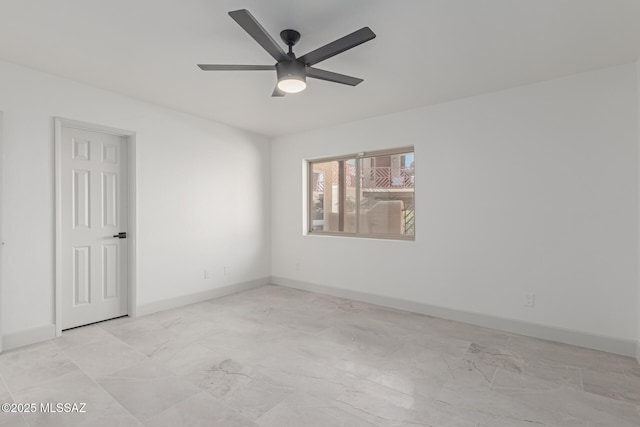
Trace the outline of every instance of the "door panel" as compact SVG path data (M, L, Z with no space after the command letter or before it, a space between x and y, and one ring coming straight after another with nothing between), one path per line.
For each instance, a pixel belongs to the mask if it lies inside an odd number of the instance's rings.
M62 255L62 330L127 314L127 260L128 253L127 240L112 237L127 230L127 201L128 197L126 141L120 136L62 126L61 163L62 231L61 235Z
M73 277L74 307L90 303L90 254L91 248L87 246L83 247L73 247Z
M73 211L74 215L72 220L73 224L73 228L86 228L90 227L90 208L89 203L90 181L90 172L86 170L73 170L73 191L72 195Z
M117 287L118 281L118 246L117 242L112 244L104 244L102 248L103 256L102 264L103 268L102 283L103 296L104 300L112 299L118 297L118 291Z
M118 194L117 187L117 175L110 172L102 173L102 206L103 210L102 215L102 227L117 227L117 210L118 206L117 201Z

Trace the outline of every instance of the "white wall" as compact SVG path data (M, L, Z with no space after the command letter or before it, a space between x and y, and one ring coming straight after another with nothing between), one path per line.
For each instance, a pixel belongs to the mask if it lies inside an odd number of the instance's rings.
M497 316L625 340L633 343L637 330L638 201L638 153L635 63L591 72L443 104L278 138L272 141L272 275L276 277L409 300L452 309ZM302 236L302 159L410 145L416 145L416 241L412 242L311 236ZM523 307L523 292L536 293L536 308Z
M271 159L266 138L11 64L0 62L0 111L4 111L3 214L5 241L2 276L2 325L4 335L53 323L54 238L53 117L57 116L135 131L138 145L138 303L147 304L270 275L275 276L592 333L626 340L640 340L638 261L638 126L638 65L620 66L458 101L279 138L272 141ZM417 241L413 242L302 236L302 159L415 144L416 146ZM536 309L522 307L524 291L537 293ZM213 278L206 282L202 277L205 266L213 271ZM222 266L229 266L229 276L222 277Z
M133 131L137 133L138 255L138 304L142 305L269 276L269 144L266 138L208 121L0 61L0 111L4 112L3 210L5 241L2 280L2 327L5 335L53 323L54 289L54 168L53 116L58 116ZM203 280L203 268L212 269L211 280ZM229 266L228 276L223 277L223 265Z
M638 146L640 147L640 60L638 60L636 64L636 74L637 78L636 83L636 91L637 97L636 110L637 114L638 136ZM637 303L636 307L637 311L637 330L636 353L636 357L639 363L640 361L640 277L638 277ZM640 190L640 156L638 160L639 166L638 180L639 184L639 192ZM640 257L638 260L638 271L640 275ZM640 204L639 206L638 220L640 224ZM640 233L638 236L638 244L640 249ZM640 202L640 195L639 197L639 204ZM639 234L640 232L640 226L639 228ZM640 148L639 152L640 155Z

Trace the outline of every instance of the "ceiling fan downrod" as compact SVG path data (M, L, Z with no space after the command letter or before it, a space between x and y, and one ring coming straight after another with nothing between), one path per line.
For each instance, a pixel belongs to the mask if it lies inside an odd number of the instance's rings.
M280 32L280 36L284 43L288 46L289 50L288 52L289 56L293 53L292 48L299 40L301 36L299 32L295 30L291 29L286 29Z

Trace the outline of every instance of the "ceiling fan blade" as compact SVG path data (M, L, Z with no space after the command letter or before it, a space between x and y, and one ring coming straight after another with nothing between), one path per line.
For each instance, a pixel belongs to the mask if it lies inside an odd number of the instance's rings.
M278 88L277 83L272 93L272 97L282 97L286 96L286 93Z
M277 61L290 60L290 59L284 51L266 31L249 11L245 9L238 10L229 12L229 15L253 38Z
M207 64L198 64L199 68L205 71L216 71L214 70L223 71L230 71L253 70L275 70L275 65L229 65Z
M304 55L298 59L307 65L313 65L366 42L376 37L375 33L368 27L364 27L348 35Z
M353 86L357 85L363 81L363 79L357 78L350 76L332 72L324 70L311 67L307 67L306 72L307 77L309 77L328 81Z

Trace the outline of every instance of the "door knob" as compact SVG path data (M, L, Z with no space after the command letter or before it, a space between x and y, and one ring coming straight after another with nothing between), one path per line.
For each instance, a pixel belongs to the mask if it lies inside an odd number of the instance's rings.
M125 232L120 232L117 234L112 236L115 238L125 239L127 237L127 233Z

